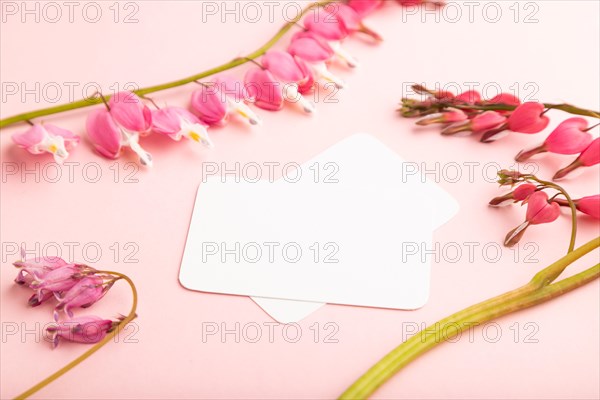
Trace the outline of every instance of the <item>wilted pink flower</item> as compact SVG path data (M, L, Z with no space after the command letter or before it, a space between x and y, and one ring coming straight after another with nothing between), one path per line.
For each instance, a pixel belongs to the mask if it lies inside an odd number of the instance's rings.
M61 292L69 290L79 282L84 276L94 272L94 270L88 267L76 264L66 264L47 273L42 277L34 279L29 286L36 292L38 301L41 301L45 294L49 292Z
M560 206L556 201L548 202L548 195L542 191L537 191L530 195L527 201L526 221L508 233L505 239L505 246L512 247L521 239L528 226L552 222L558 218L560 214Z
M348 6L354 9L360 17L364 17L383 5L384 0L348 0Z
M526 200L529 196L535 192L537 188L535 184L529 183L523 183L515 188L515 190L508 193L502 196L499 196L491 200L489 203L490 206L499 207L504 206L518 202Z
M21 251L23 260L14 262L13 265L19 269L18 275L15 279L15 282L20 285L29 285L34 280L43 279L49 272L65 265L68 263L59 257L40 257L29 259L25 259L25 252L23 248Z
M269 70L278 81L283 98L290 102L298 102L303 108L305 112L310 113L315 112L315 105L302 96L301 91L301 87L306 87L308 83L312 82L313 78L303 61L295 59L292 55L286 52L277 50L270 50L262 57L262 63L265 69Z
M209 125L224 125L228 120L231 115L236 114L242 117L252 125L259 125L261 122L260 118L247 106L246 101L250 102L254 101L244 84L231 75L223 74L215 78L214 81L207 84L202 84L201 88L192 93L191 104L192 111L199 117L201 121Z
M525 133L531 134L532 133L538 133L547 127L549 123L549 118L543 114L545 108L543 104L536 102L527 102L518 106L509 117L507 123L510 130L514 132Z
M260 108L271 111L277 111L282 109L284 104L284 99L280 83L275 78L270 71L256 67L252 67L246 72L245 79L245 83L248 90L254 98L255 105Z
M462 132L467 134L474 133L480 133L501 126L507 119L499 113L494 111L485 111L471 119L455 123L442 130L442 135L455 135Z
M486 100L481 103L486 104L500 104L513 106L517 106L521 104L521 102L519 98L511 94L507 93L501 93L491 98L493 99Z
M90 140L98 153L110 159L115 159L121 156L124 147L129 147L137 154L142 165L152 166L152 157L139 145L139 132L128 131L117 123L109 111L105 109L99 109L91 112L88 116L86 123L87 132Z
M111 331L118 325L120 321L113 321L94 316L83 316L81 317L76 317L66 321L52 325L47 328L47 332L51 334L52 345L54 349L61 338L72 342L85 343L96 343L100 341L105 337L107 333Z
M563 178L576 169L583 166L587 167L599 164L600 162L600 138L595 138L590 144L579 156L576 160L566 167L560 170L554 175L553 179L558 180Z
M291 55L301 59L311 68L315 80L322 80L333 83L339 88L343 88L345 84L342 80L329 71L328 64L334 56L334 51L326 42L308 31L298 32L293 38L287 50Z
M65 294L61 295L55 293L55 297L59 302L55 308L54 313L54 319L58 322L58 313L63 310L69 317L73 316L72 308L80 307L87 308L103 297L110 288L114 282L114 280L105 283L103 278L96 275L87 276L80 280L70 289Z
M183 108L179 107L166 107L161 109L153 111L153 124L152 128L154 132L168 136L172 139L178 141L185 137L203 144L208 147L212 147L213 145L207 131L207 126L198 119L195 115Z
M79 143L80 137L69 131L51 124L35 124L27 130L23 132L13 134L12 139L19 147L23 148L32 154L36 154L49 153L53 155L55 162L62 164L69 154L68 151L74 147Z
M341 41L345 39L349 34L349 32L341 18L335 13L338 6L335 2L321 9L315 9L306 16L303 21L305 28L312 33L326 40L333 50L337 57L346 63L350 67L356 67L358 64L357 60L344 49L341 45Z
M417 120L416 123L418 125L424 126L432 124L441 123L451 123L463 121L467 120L468 116L462 110L453 108L449 108L442 112L438 113L430 114Z
M554 130L548 137L543 144L527 151L522 151L516 156L515 160L519 162L525 161L537 153L550 152L560 154L578 154L587 148L591 143L593 139L590 133L585 131L588 125L587 120L577 117L567 119L557 126Z

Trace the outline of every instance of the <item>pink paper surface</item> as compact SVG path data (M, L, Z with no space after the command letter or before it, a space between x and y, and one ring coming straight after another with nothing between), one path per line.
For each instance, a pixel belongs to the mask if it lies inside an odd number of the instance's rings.
M471 85L492 97L500 88L531 100L571 103L592 109L599 109L599 3L588 1L545 1L529 3L483 2L471 9L463 3L452 3L442 15L404 10L391 3L366 21L387 39L378 47L356 37L343 45L362 61L357 70L334 69L350 84L330 101L316 100L318 114L308 117L291 105L279 113L260 112L265 125L257 130L236 121L210 132L217 148L208 152L189 142L177 143L153 135L142 142L155 158L153 170L134 169L130 152L116 162L101 158L84 142L70 155L71 169L49 166L49 157L34 157L12 145L10 135L26 127L22 125L1 130L2 157L0 307L2 325L0 398L12 398L82 353L88 347L64 342L54 351L42 338L43 326L51 321L51 307L27 308L28 291L13 284L15 244L50 254L60 247L64 258L92 263L101 250L96 267L120 271L132 277L139 291L138 317L120 338L32 397L36 398L332 398L339 394L374 363L423 324L429 324L457 310L526 283L533 273L565 254L571 224L566 212L553 224L530 228L517 251L499 247L505 233L523 221L525 209L489 209L487 201L502 192L491 182L496 168L514 166L513 156L521 149L537 144L566 114L551 112L552 124L545 132L534 136L514 134L492 145L481 144L474 138L444 138L434 129L420 129L395 113L396 105L412 82L466 89ZM192 292L181 287L177 278L195 194L202 172L202 162L233 163L305 161L343 138L360 131L373 134L404 157L431 171L430 176L459 201L462 211L436 233L439 259L433 258L431 298L424 308L411 312L327 305L295 327L276 325L250 298ZM128 3L96 2L103 16L92 24L93 9L82 15L85 2L74 9L71 23L67 7L60 3L61 19L43 2L27 2L41 16L7 13L7 3L22 7L20 2L3 1L1 36L2 117L78 99L97 84L107 93L130 82L143 87L187 76L248 53L262 45L283 24L283 9L292 17L297 7L276 1L272 13L260 2L261 16L239 4L240 22L223 12L224 3L214 1L218 14L204 15L202 2L141 1ZM596 281L555 301L499 319L436 349L413 363L378 391L376 398L599 398L599 285ZM128 312L131 297L125 284L119 283L89 312L106 317ZM599 193L599 168L591 168L580 177L563 183L575 197ZM574 157L545 155L532 160L536 175L548 178ZM43 119L83 135L86 109ZM159 102L186 106L194 84L151 96ZM598 235L598 221L580 217L578 245ZM573 266L575 272L598 261L597 252ZM225 335L202 336L211 327L230 332ZM243 67L233 72L243 77Z

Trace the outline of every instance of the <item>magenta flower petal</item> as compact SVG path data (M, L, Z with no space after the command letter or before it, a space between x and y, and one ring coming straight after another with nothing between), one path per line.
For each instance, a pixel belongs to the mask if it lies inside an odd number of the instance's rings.
M255 100L255 105L260 108L271 111L277 111L283 109L284 100L282 92L281 84L277 82L269 70L264 70L256 67L248 70L245 76L245 84L249 93Z
M105 109L98 109L90 113L87 120L86 125L88 136L96 150L102 155L108 158L113 159L118 158L121 152L122 142L122 133L109 112Z
M542 114L545 108L543 104L535 102L527 102L518 106L509 117L507 123L510 130L515 132L526 133L537 133L546 128L549 123L549 118Z
M371 13L383 5L384 1L382 0L349 0L347 4L350 7L355 10L360 17L363 17Z
M125 90L124 92L120 92L111 97L109 102L110 112L116 122L128 131L132 132L145 133L151 128L151 112L149 108L145 106L139 97L133 93Z
M273 76L285 83L304 83L307 77L292 55L284 51L276 50L271 50L266 53L261 60L263 66L273 74Z
M340 41L347 37L349 33L343 22L335 14L336 5L333 5L324 9L317 9L307 15L303 21L305 28L309 31L327 40L334 41Z
M246 89L243 83L238 79L234 76L229 74L221 74L215 78L214 82L217 86L218 90L225 95L232 98L237 102L249 101L252 102L253 100Z
M530 195L527 202L528 206L526 214L526 220L532 225L552 222L558 218L560 214L560 207L558 203L554 202L548 203L548 195L541 190Z
M193 114L187 110L180 107L167 107L153 112L153 130L154 132L168 136L172 139L178 141L184 136L195 141L201 142L207 146L212 147L212 142L208 135L207 126L203 123Z
M79 137L73 133L69 131L50 124L35 124L25 132L13 134L12 139L18 146L23 148L32 154L51 153L57 163L61 163L67 158L69 154L67 150L75 146L79 141Z
M54 315L55 320L58 320L58 312L63 310L69 317L73 317L72 308L81 307L85 308L88 307L103 297L108 289L104 284L104 282L102 278L98 276L87 276L80 280L65 293L61 296L55 293L55 296L59 302L55 308Z
M203 86L199 89L193 92L191 100L191 108L202 121L209 125L221 124L226 122L228 114L227 101L225 95L218 90L216 85L210 85L209 87Z
M591 143L593 139L590 133L585 131L588 126L587 120L577 117L575 118L569 118L558 125L545 141L543 146L548 151L559 154L577 154L585 150Z
M109 320L94 316L83 316L73 318L69 320L49 326L47 330L51 335L53 347L57 346L60 339L64 339L69 341L81 343L96 343L100 341L105 337L107 333L111 331L118 322Z
M13 134L12 139L16 144L34 154L38 154L43 152L43 150L40 150L35 146L39 144L44 140L45 133L44 130L40 124L35 124L27 130L23 132Z
M324 42L308 32L301 32L302 35L296 35L292 40L287 50L292 55L309 62L325 62L331 60L334 55L334 50Z
M583 197L575 202L578 210L584 213L597 219L600 219L600 195L595 195L591 196Z
M595 138L591 143L580 155L578 159L581 165L588 166L592 166L600 163L600 138Z

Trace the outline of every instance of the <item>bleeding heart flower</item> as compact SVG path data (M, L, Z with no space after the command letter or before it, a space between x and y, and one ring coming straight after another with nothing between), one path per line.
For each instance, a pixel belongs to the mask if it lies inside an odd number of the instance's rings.
M416 124L423 126L439 123L451 123L463 121L467 120L468 116L462 110L453 108L449 108L442 112L438 113L430 114L416 121Z
M395 0L402 6L412 6L429 3L433 4L437 6L443 6L445 1L441 0L436 1L430 0Z
M15 279L15 282L20 285L29 285L35 280L43 279L48 273L67 264L68 263L59 257L42 257L30 259L25 259L25 253L24 249L21 249L21 255L24 260L14 262L13 265L19 269L18 275Z
M68 151L79 143L80 138L72 132L51 124L34 124L26 131L13 134L12 139L15 144L33 154L49 153L53 155L55 162L62 164L69 155Z
M479 92L475 90L470 90L462 93L456 96L455 99L456 101L463 102L469 104L473 104L477 103L481 101L481 96Z
M590 133L586 131L588 124L585 119L577 117L578 118L570 118L564 121L555 128L542 145L536 147L530 150L522 151L516 156L515 160L519 162L525 161L537 153L550 152L560 154L578 154L587 148L591 143L593 139Z
M348 6L355 10L360 17L364 17L383 5L384 0L348 0Z
M224 74L216 77L214 81L206 84L202 84L201 88L192 94L191 105L192 111L205 123L209 125L224 125L232 114L236 114L242 117L252 125L260 125L262 120L251 110L245 102L251 102L255 100L249 93L244 84L231 75Z
M52 347L55 348L58 344L61 338L72 342L85 343L96 343L100 341L120 323L120 320L116 321L109 320L94 316L83 316L73 318L69 320L51 325L47 328L47 332L51 335Z
M515 188L515 190L508 193L502 196L499 196L493 199L489 203L489 205L495 207L501 207L528 199L530 195L534 193L537 189L536 185L529 183L523 183Z
M116 93L116 94L110 98L109 103L110 112L116 123L124 130L131 133L138 133L143 135L149 132L151 127L152 119L151 111L141 100L138 96L131 92L127 91Z
M63 310L69 317L73 317L72 308L80 307L87 308L102 298L114 283L114 279L106 283L102 277L95 275L85 277L77 282L72 288L62 295L55 292L55 296L59 303L56 306L54 312L54 317L55 321L58 321L58 313Z
M575 201L576 206L578 210L584 213L597 219L600 219L600 195L594 195L590 196L584 197Z
M37 277L30 283L30 288L36 291L38 301L41 302L45 294L55 292L60 292L67 291L77 284L84 276L95 273L94 269L82 265L74 264L66 264L45 274L43 277Z
M358 61L341 46L341 41L349 35L349 32L341 18L336 15L337 3L332 3L322 9L315 9L304 18L303 22L306 29L312 33L326 40L338 58L345 62L351 68L358 66Z
M262 63L265 69L269 70L278 81L283 98L290 102L298 102L303 108L305 112L310 113L315 112L315 105L302 96L301 91L301 87L306 87L307 83L313 82L313 78L303 61L296 59L290 54L286 52L277 50L270 50L262 57Z
M495 111L486 111L479 114L470 120L467 120L455 123L445 128L441 133L444 135L455 135L462 132L463 134L479 133L499 127L506 121L506 117Z
M284 100L281 88L281 84L277 81L270 71L256 67L253 67L248 70L245 76L245 84L248 90L255 100L255 105L260 108L271 111L277 111L282 109L284 104Z
M343 88L345 84L342 80L329 71L327 64L331 61L334 56L334 51L326 42L308 31L298 32L293 38L287 50L289 54L302 60L311 68L315 80L322 80L333 83L339 88Z
M505 239L505 246L510 247L514 246L522 237L526 229L531 225L536 225L555 221L560 216L560 206L556 201L548 202L548 195L542 191L537 191L530 195L527 201L528 208L526 214L526 221L508 233Z
M576 160L566 167L560 170L554 175L553 180L558 180L563 178L576 169L583 166L587 167L599 164L600 162L600 138L595 138L590 144L579 156Z
M152 166L152 157L139 145L139 132L130 131L117 123L110 112L105 109L98 109L90 113L86 122L87 132L91 142L99 154L110 159L117 159L122 153L123 147L129 147L138 155L141 164L147 166Z
M153 123L152 128L154 132L165 135L176 141L180 141L182 136L200 143L208 147L214 147L207 131L207 126L198 119L195 115L183 108L179 107L168 107L153 111L153 115L152 119Z
M365 25L362 21L362 17L351 7L345 4L341 3L334 3L335 7L331 14L336 15L338 19L342 22L346 29L351 33L359 32L367 35L377 41L382 41L383 39L380 35Z
M531 134L540 132L548 126L550 120L547 116L543 115L545 108L543 104L536 102L527 102L518 106L509 117L507 123L510 130L514 132L525 133Z

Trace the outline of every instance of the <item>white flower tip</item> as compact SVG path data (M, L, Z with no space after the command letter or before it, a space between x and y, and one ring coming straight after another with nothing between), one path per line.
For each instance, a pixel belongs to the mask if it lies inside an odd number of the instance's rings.
M143 153L145 154L140 154L140 158L139 159L141 164L147 167L152 167L153 165L152 156L148 153Z

